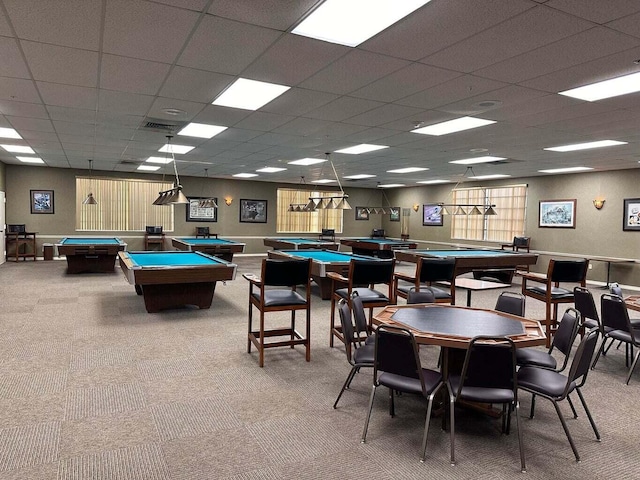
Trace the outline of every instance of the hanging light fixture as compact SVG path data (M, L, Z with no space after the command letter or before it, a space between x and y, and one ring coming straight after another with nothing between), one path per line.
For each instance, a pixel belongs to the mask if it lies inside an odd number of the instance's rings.
M291 204L289 210L290 211L302 211L307 212L322 209L337 209L344 210L352 208L347 201L349 195L345 193L341 184L334 165L330 158L330 152L326 152L325 154L327 162L329 161L340 190L339 195L316 197L309 197L309 202L304 204ZM304 181L304 177L300 178Z
M89 177L89 188L90 192L87 196L85 200L83 201L83 205L97 205L98 203L93 194L91 191L92 189L92 161L94 161L90 159L89 160L88 159L90 172Z
M167 134L167 159L170 151L174 170L175 178L174 187L168 190L159 192L159 195L153 203L153 205L158 205L160 206L172 204L189 204L188 200L182 191L182 186L180 183L173 151L171 147L171 142L172 136Z
M218 208L218 206L215 200L215 198L211 197L207 198L201 198L198 203L198 207L201 208ZM205 177L208 181L208 169L206 168L204 169L205 173ZM204 188L203 186L203 190L204 192Z
M383 189L382 191L383 199L383 206L363 206L369 214L380 214L384 215L389 214L400 215L400 207L396 207L392 206ZM380 188L380 182L377 182L377 188ZM384 204L386 202L386 207Z
M451 204L443 202L437 204L441 209L441 215L450 215L448 208L453 209L453 215L497 215L495 209L496 205L485 202L481 204ZM472 166L467 166L466 170L450 192L447 198L450 198L455 190L469 173L473 176L475 176Z

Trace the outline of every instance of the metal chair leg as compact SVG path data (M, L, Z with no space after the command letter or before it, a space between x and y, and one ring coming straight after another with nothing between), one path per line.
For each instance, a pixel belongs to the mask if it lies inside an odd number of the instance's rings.
M588 408L585 400L580 389L576 387L576 390L580 399L587 416L595 434L598 441L601 441L601 438L599 432Z
M521 472L526 474L526 466L525 461L524 448L522 436L522 430L520 424L519 406L519 402L515 402L515 409L516 425L518 433L519 449L520 453L521 465Z
M357 367L353 366L347 378L344 383L340 392L333 406L335 410L339 401L341 397L344 392L349 386L357 371Z
M562 413L557 402L552 399L552 402L554 406L561 423L569 442L572 449L577 462L580 462L580 457L576 447L567 426L566 422L563 417Z
M626 384L628 385L630 381L632 375L638 362L639 356L640 358L640 349L636 354L633 361L631 366L626 380Z
M370 418L372 411L375 394L376 390L376 386L374 385L373 384L370 399L368 411L365 423L361 440L361 443L366 443L366 437L368 429L368 423L369 425Z

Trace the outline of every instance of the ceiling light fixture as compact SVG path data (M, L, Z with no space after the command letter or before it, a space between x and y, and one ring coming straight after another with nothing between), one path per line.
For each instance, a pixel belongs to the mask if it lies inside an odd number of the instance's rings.
M482 156L480 157L475 157L462 159L451 161L448 163L455 164L470 165L474 164L489 163L503 160L507 160L505 157L489 156Z
M559 152L565 152L581 150L597 148L613 146L622 145L629 143L627 142L611 140L602 140L598 141L590 142L560 146L544 148L543 150Z
M497 121L483 119L474 117L465 116L460 118L431 125L412 130L411 133L425 134L428 135L439 136L466 130L476 128L495 123Z
M159 195L153 203L153 205L161 206L175 204L188 204L189 202L185 195L183 193L178 174L175 160L171 143L172 135L167 135L167 144L160 150L166 152L168 157L170 152L174 169L175 179L173 188L159 192Z
M192 122L187 125L181 130L177 134L177 135L194 137L210 139L227 129L229 127L223 126L213 125L197 123Z
M201 208L218 208L215 198L211 197L207 198L201 198L198 202L198 207ZM204 169L205 175L205 182L209 181L208 180L208 169L206 168ZM203 193L205 187L203 185Z
M360 144L352 147L344 148L345 149L336 150L335 153L352 154L361 154L379 150L389 148L389 146L382 145L364 144Z
M44 164L44 162L42 158L36 157L32 157L16 156L17 159L21 162L25 163L40 164Z
M640 73L631 74L619 77L559 92L559 94L591 102L599 100L627 94L640 91Z
M330 152L325 152L326 160L311 159L307 158L301 160L317 160L312 163L317 163L329 161L338 186L340 190L339 195L309 197L307 204L290 204L288 211L293 212L312 212L318 209L334 209L345 210L353 208L349 204L347 200L349 196L344 191L339 179L337 172L333 163L330 159ZM304 183L304 177L301 177L301 183ZM288 162L295 164L301 164L303 163ZM319 181L315 181L314 183L319 183ZM309 165L306 163L302 165ZM300 162L300 160L295 162Z
M215 105L255 111L273 100L291 88L288 86L253 80L243 78L239 78L211 103Z
M90 169L89 178L89 192L86 198L83 202L83 205L97 205L97 201L93 195L92 190L92 164L93 160L89 158L88 163L89 161L89 171Z
M15 129L11 128L0 127L0 137L2 138L23 139Z
M439 215L449 215L453 210L453 215L497 215L495 209L496 205L490 203L489 199L485 199L485 202L481 204L456 204L441 202L437 204L440 208ZM465 177L471 179L477 179L481 177L476 177L471 166L467 166L465 171L449 193L447 199L451 198L451 197L458 186L464 181ZM488 178L492 176L484 176ZM468 173L471 175L467 177Z
M538 170L538 172L543 173L549 173L553 174L562 173L569 173L576 172L593 170L594 169L590 167L586 167L579 166L575 167L570 167L551 169L542 170Z
M0 145L0 147L4 148L7 151L13 153L18 153L35 154L35 152L32 148L27 146L9 145Z
M395 173L399 174L412 173L429 170L428 168L422 167L405 167L407 168L402 168L398 169L388 170L387 173Z

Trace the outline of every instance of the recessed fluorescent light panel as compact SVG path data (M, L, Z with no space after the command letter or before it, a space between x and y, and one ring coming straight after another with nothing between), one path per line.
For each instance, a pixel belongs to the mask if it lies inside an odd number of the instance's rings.
M20 153L35 154L34 150L30 147L26 146L8 145L0 145L2 148L9 152L16 153Z
M457 160L448 162L456 165L457 164L468 165L475 164L488 163L507 159L505 157L487 156L483 156L481 157L476 157Z
M144 171L156 171L160 169L161 167L159 166L145 165L141 165L137 167L137 170Z
M308 158L304 158L302 159L296 160L288 162L288 164L296 165L300 165L307 166L324 162L328 161L326 159Z
M421 181L415 182L419 184L423 184L430 185L435 184L452 183L448 180L424 180L426 181Z
M336 150L336 153L353 154L359 154L366 153L383 149L390 148L387 146L381 145L365 144L361 144L351 147L345 148L340 150Z
M43 164L44 164L44 162L41 158L35 157L30 157L16 156L16 158L20 161L24 163Z
M177 133L178 135L210 139L228 128L224 126L211 125L198 123L190 123Z
M381 184L377 186L380 188L388 188L401 187L406 186L403 184Z
M194 146L181 145L171 144L166 144L158 150L159 152L168 153L181 154L185 154L194 149Z
M370 178L376 177L376 175L368 174L357 174L355 175L345 176L342 178L349 179L355 179L353 180Z
M430 0L333 0L326 0L291 32L292 33L332 43L355 47L382 31L430 1Z
M428 168L416 167L408 167L406 168L396 169L392 170L388 170L387 173L399 173L397 174L411 173L428 170Z
M478 180L496 179L510 177L510 175L504 174L493 174L489 175L485 175L473 176L467 178Z
M256 172L267 173L275 173L287 170L286 168L272 167L264 167L266 168L257 169Z
M567 173L584 171L593 170L593 168L589 167L567 167L565 168L549 169L543 170L539 170L539 172L544 173Z
M337 180L329 179L318 179L320 180L315 180L310 183L320 184L323 184L332 183L336 181Z
M495 123L495 121L472 117L467 116L452 120L415 129L410 132L415 133L437 136L453 133L470 129L476 128Z
M259 175L252 173L237 173L239 174L234 174L233 177L242 178L249 178L256 177Z
M559 94L592 102L603 99L623 95L640 91L640 72L607 80L560 92Z
M149 163L164 164L168 164L172 162L174 160L170 157L161 157L151 156L144 161Z
M0 128L0 137L5 138L20 139L22 138L15 129L11 128Z
M282 94L291 87L287 86L240 78L239 78L217 98L211 103L215 105L242 109L251 110L257 110Z
M610 140L604 140L600 141L590 142L584 143L553 147L545 148L543 149L549 151L564 152L589 149L597 148L620 145L627 144L627 142L616 141Z

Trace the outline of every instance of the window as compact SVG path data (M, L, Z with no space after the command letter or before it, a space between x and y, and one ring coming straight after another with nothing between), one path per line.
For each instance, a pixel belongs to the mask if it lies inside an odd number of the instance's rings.
M144 231L147 225L162 225L165 231L172 231L174 227L174 208L163 206L152 205L159 192L172 188L172 182L157 182L133 179L118 179L87 177L76 177L76 231ZM93 193L98 205L87 205L81 204L89 192Z
M320 233L323 228L335 229L336 233L341 233L343 225L343 210L327 209L322 209L311 212L292 212L288 211L289 207L292 203L297 204L305 204L309 201L309 197L327 197L336 196L336 191L310 191L286 189L278 189L277 194L277 233Z
M524 232L526 213L526 205L527 185L515 185L492 188L481 187L477 188L457 189L453 191L453 204L466 204L481 205L490 204L495 205L496 215L452 215L451 237L455 239L495 241L496 242L511 242L514 236L522 236Z

